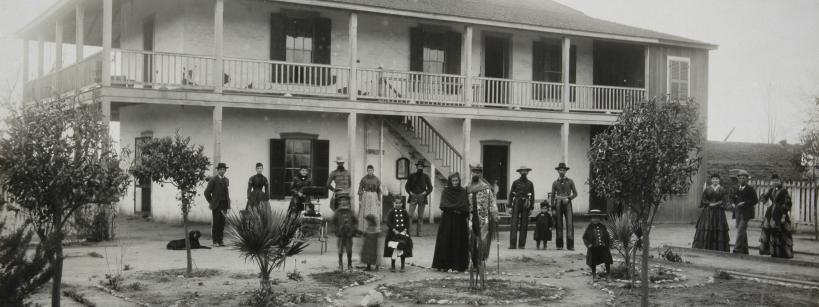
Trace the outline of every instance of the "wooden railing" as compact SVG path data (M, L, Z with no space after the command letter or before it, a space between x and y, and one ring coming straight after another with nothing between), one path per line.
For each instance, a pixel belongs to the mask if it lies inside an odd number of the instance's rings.
M436 74L416 72L396 71L377 69L359 68L357 72L357 78L358 96L363 99L376 99L383 102L406 103L441 105L461 105L464 100L464 77L460 75Z
M282 94L299 94L320 96L341 97L346 96L349 83L349 67L315 64L293 63L262 60L234 59L225 59L224 72L224 88L228 90Z
M102 59L102 53L99 52L85 58L80 61L57 72L58 84L58 89L59 93L64 93L72 91L80 91L88 87L94 86L100 83L101 79Z
M621 111L626 107L632 104L642 101L646 98L646 92L644 88L615 87L611 86L585 85L578 85L572 84L570 88L572 96L570 109L582 111Z
M785 181L782 186L787 188L792 200L792 206L790 214L792 222L807 224L815 224L817 219L817 205L819 202L819 184L809 181ZM761 196L769 190L773 185L767 180L750 180L749 184L755 188L760 198L760 204L757 205L755 215L757 219L763 218L765 211L768 206L764 205L761 200Z
M494 78L478 77L473 79L474 81L473 100L476 105L489 106L500 106L518 109L522 108L529 109L537 109L558 110L562 108L562 97L563 91L562 84L556 83L502 79Z
M442 134L436 130L433 126L422 117L418 116L403 116L403 124L410 129L416 139L418 139L421 145L428 146L429 152L434 155L434 159L442 161L442 166L446 167L450 170L450 174L457 172L463 174L462 170L463 166L463 158L456 148L446 141Z
M170 89L177 88L200 89L213 89L216 84L213 77L216 66L215 58L204 56L146 51L112 50L111 79L112 85L139 88L159 88Z

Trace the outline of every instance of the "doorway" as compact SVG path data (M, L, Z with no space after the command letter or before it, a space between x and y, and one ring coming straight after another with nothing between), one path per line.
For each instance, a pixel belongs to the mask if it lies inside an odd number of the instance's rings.
M484 178L492 185L497 185L497 199L506 201L508 192L507 192L509 168L509 143L501 144L498 141L486 144L482 144L482 161L484 168Z
M143 50L149 52L154 51L154 16L150 16L145 19L142 26L143 40ZM143 56L143 82L146 88L150 88L150 86L153 82L153 60L152 54L146 52Z
M137 183L135 187L140 189L138 200L135 192L135 209L138 208L141 210L138 210L144 214L151 212L151 189L152 183L150 178L138 178L134 181ZM135 160L138 161L140 160L142 155L141 146L149 141L152 137L147 136L135 138L135 148L134 152Z
M488 35L484 37L484 76L488 78L503 79L508 79L510 75L511 43L509 37L503 36ZM483 84L485 101L486 103L504 104L508 103L509 89L509 83L504 80L484 80Z

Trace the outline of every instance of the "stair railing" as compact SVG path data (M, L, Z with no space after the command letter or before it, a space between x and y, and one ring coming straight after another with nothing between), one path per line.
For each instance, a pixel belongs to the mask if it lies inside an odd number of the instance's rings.
M415 138L419 140L420 144L428 147L428 152L433 154L434 159L442 161L442 166L450 169L450 173L457 172L464 176L462 170L463 162L463 158L456 148L449 143L427 120L420 116L404 116L401 123L410 130Z

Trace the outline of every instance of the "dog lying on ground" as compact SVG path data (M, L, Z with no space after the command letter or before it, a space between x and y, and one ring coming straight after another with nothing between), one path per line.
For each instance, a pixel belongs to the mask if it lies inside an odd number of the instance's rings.
M206 246L202 246L198 240L201 235L200 231L195 230L189 232L188 236L190 243L190 248L193 249L212 249ZM169 250L186 250L185 243L185 239L179 239L177 240L172 240L165 246Z

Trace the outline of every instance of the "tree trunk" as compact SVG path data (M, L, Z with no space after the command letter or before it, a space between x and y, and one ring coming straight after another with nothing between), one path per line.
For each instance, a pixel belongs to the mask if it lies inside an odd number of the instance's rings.
M641 274L641 307L648 307L649 285L648 283L649 279L649 268L648 264L649 260L649 248L650 250L649 239L650 231L645 231L644 230L643 241L642 263L641 265L642 269ZM650 224L646 228L650 230Z
M634 276L636 265L636 254L637 250L636 243L635 241L635 246L633 246L631 252L630 250L631 256L631 262L628 268L628 272L629 276L628 277L633 288L635 280Z
M187 262L187 268L186 272L188 276L192 275L192 258L191 254L190 243L188 235L188 214L187 212L183 212L183 223L186 252Z
M60 289L61 287L61 282L63 263L63 253L62 240L61 238L56 241L55 252L53 282L51 294L51 302L52 307L60 307L61 293ZM62 232L58 229L58 233Z

